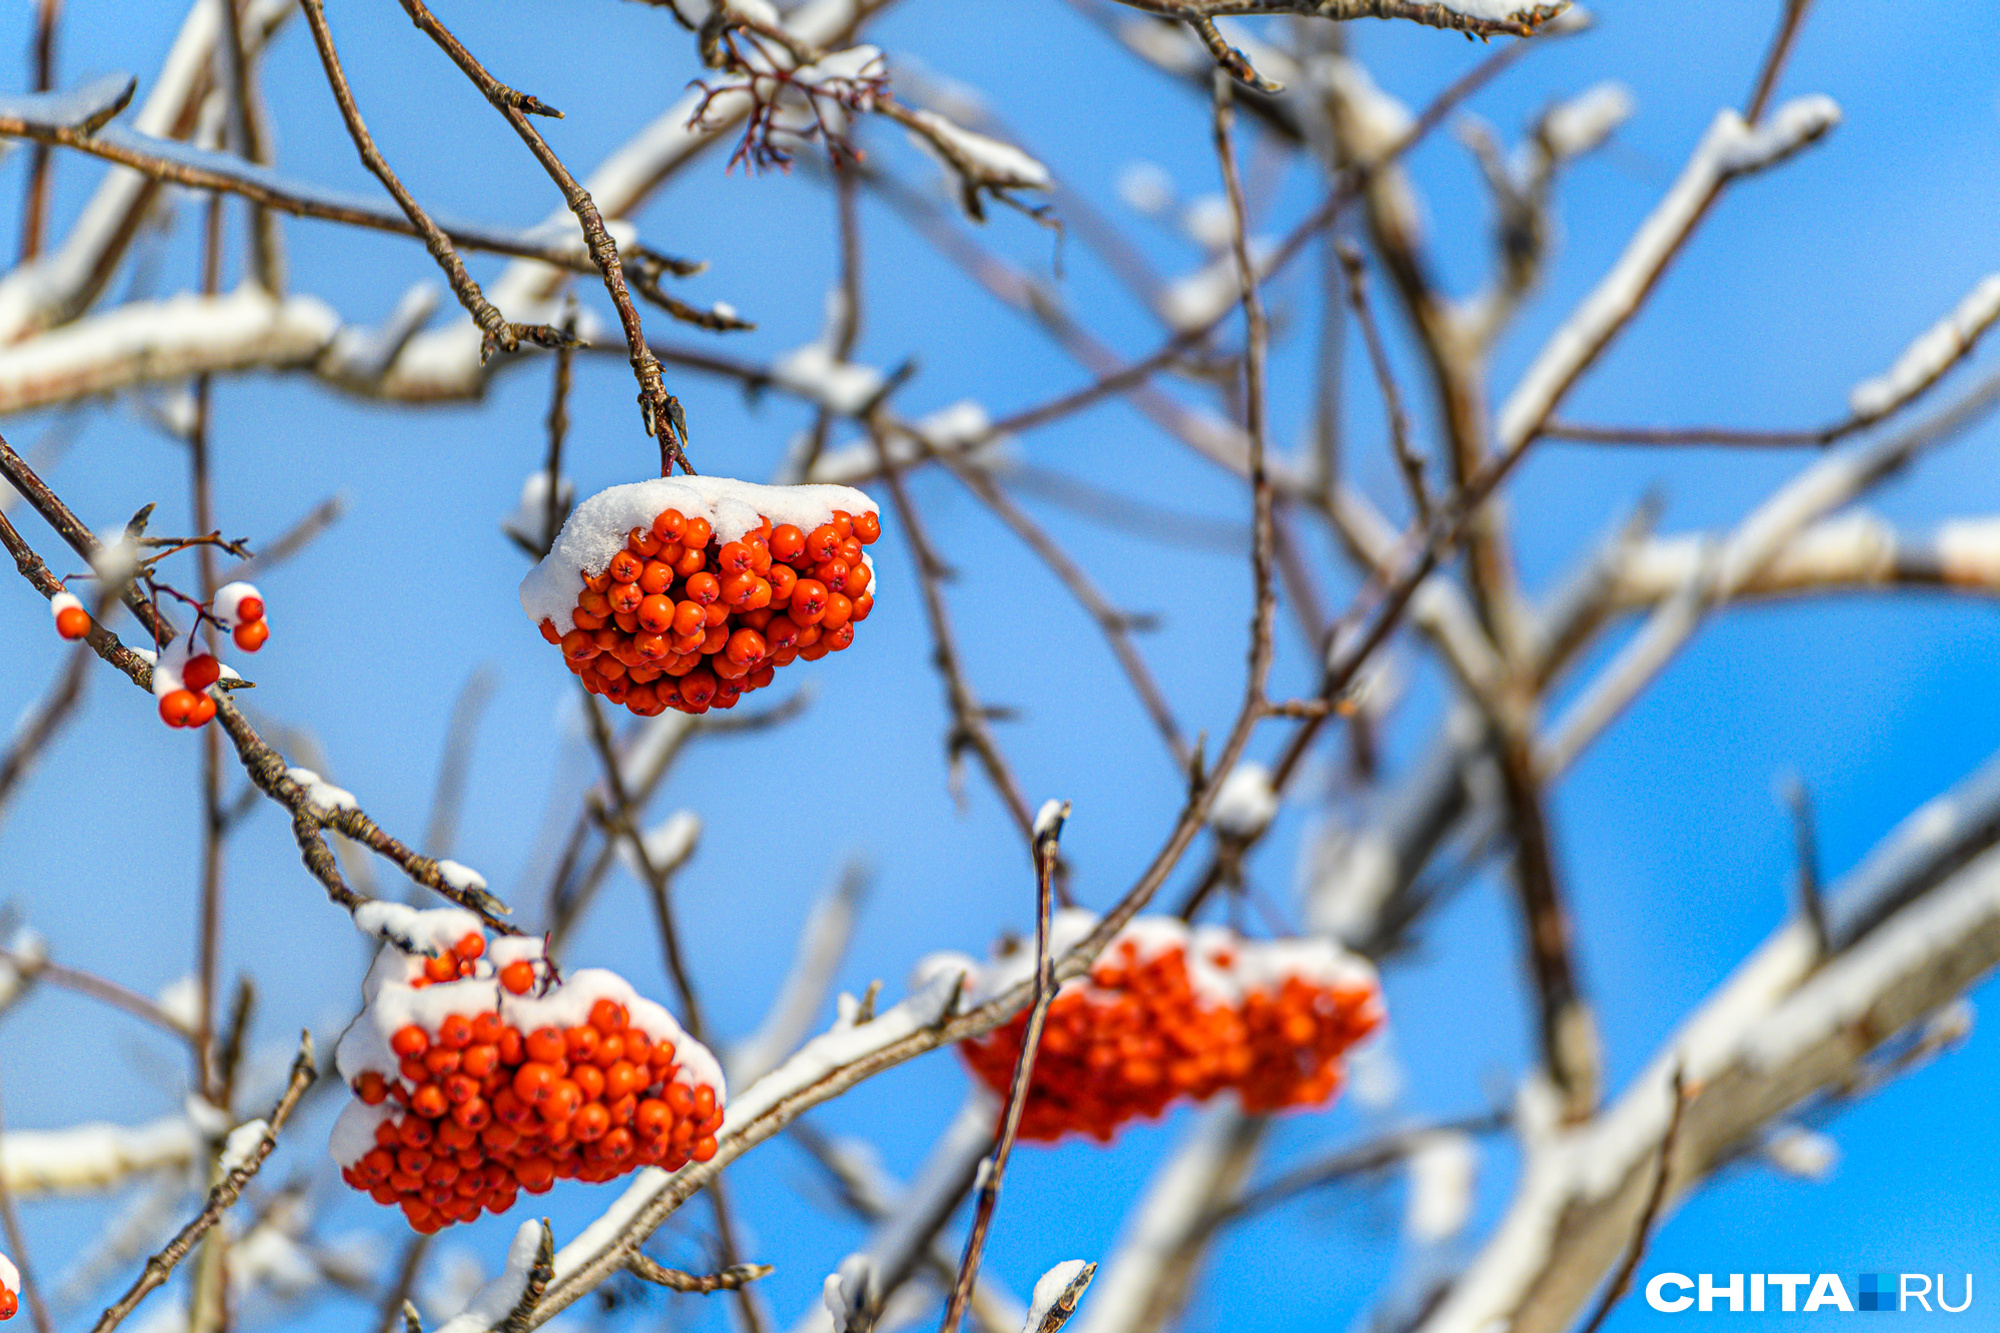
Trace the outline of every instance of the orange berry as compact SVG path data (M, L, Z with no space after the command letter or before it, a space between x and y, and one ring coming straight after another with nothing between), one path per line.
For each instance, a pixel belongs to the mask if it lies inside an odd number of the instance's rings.
M630 616L638 611L646 595L636 582L621 582L613 584L606 596L614 616ZM631 632L622 622L620 628Z
M456 979L458 972L456 959L446 956L426 958L424 965L424 971L427 978L434 982L443 982Z
M697 708L705 706L714 696L716 689L716 679L710 671L703 669L696 669L688 672L681 681L679 691L684 704Z
M865 621L872 610L874 603L874 599L871 593L863 593L853 598L853 608L850 621L856 622Z
M657 553L661 547L661 542L649 528L635 527L629 530L627 539L629 551L642 558L647 558Z
M603 1137L610 1128L610 1117L607 1109L600 1103L593 1102L583 1106L575 1112L571 1125L571 1132L574 1138L582 1142L593 1142Z
M647 594L664 593L671 584L674 576L674 572L671 563L658 560L650 560L645 563L637 580L642 591Z
M596 645L589 631L583 628L577 628L563 635L561 642L565 657L577 662L587 661L597 656L601 650Z
M602 593L609 584L608 572L603 571L593 574L579 570L581 580L588 590Z
M710 669L719 677L716 706L723 707L721 696L733 689L741 689L739 682L749 674L749 667L732 659L727 653L725 644L724 649L716 652L709 660Z
M846 625L851 617L852 603L848 597L838 592L832 592L827 595L825 612L819 623L824 631L831 633Z
M475 959L485 954L486 942L484 936L477 932L467 932L452 948L452 953L462 959Z
M640 625L650 634L659 635L673 626L676 612L675 603L667 596L660 594L650 594L635 604Z
M704 571L688 577L684 589L686 598L705 608L716 602L721 594L721 583L714 575Z
M593 1064L582 1064L573 1069L572 1076L581 1090L586 1104L600 1102L606 1090L606 1079L603 1071Z
M800 579L792 593L788 613L789 617L802 627L816 625L826 613L829 594L825 586L815 579Z
M728 658L740 664L746 664L761 658L766 654L765 638L754 629L744 628L729 636L726 647Z
M545 640L551 644L560 644L562 636L561 632L557 631L552 620L545 618L540 623L539 628Z
M718 1150L718 1144L716 1138L712 1135L705 1135L695 1140L690 1154L696 1162L706 1162L712 1159Z
M579 608L572 612L573 623L577 628L594 633L606 624L608 616L591 613Z
M804 553L807 559L814 564L821 563L833 557L843 537L833 523L827 523L815 528L806 538Z
M197 695L185 689L177 689L169 692L160 699L158 710L163 721L169 726L178 728L189 725L191 716L197 706Z
M768 608L773 598L773 587L768 579L760 575L752 574L754 586L743 604L744 608L750 611L756 611Z
M564 1059L566 1048L562 1032L554 1027L544 1027L535 1030L526 1037L525 1050L530 1060L551 1064Z
M849 563L849 570L841 589L849 598L857 598L866 591L872 582L873 576L872 571L866 564L857 560Z
M605 997L594 1002L589 1015L589 1025L603 1037L623 1032L629 1020L629 1016L623 1006Z
M757 576L745 570L727 575L721 583L719 603L727 608L747 609L747 604L758 583Z
M775 665L767 663L755 669L747 678L747 689L761 689L771 684L775 675Z
M214 699L206 694L198 694L195 705L188 718L186 725L191 728L198 728L203 726L215 716L217 705Z
M563 1078L557 1080L552 1089L549 1099L540 1109L544 1122L552 1123L569 1120L583 1104L582 1089L574 1079Z
M726 623L730 617L730 608L725 604L719 601L704 608L704 622L707 627L712 628Z
M412 1024L398 1029L391 1038L390 1043L392 1052L402 1057L420 1057L428 1051L430 1045L429 1038L422 1028Z
M851 521L853 536L864 545L870 545L879 538L881 530L879 515L871 511L863 511L853 515Z
M443 1090L436 1083L424 1083L410 1097L410 1107L413 1112L427 1119L436 1119L445 1115L449 1108L449 1102Z
M706 564L706 554L701 548L690 547L685 549L680 557L672 562L675 572L682 577L690 576L703 570Z
M533 965L525 960L517 960L508 964L500 970L499 977L501 984L513 994L525 994L534 986L536 978Z
M202 653L190 657L182 670L182 680L189 691L199 692L214 684L220 677L220 665L212 655Z
M862 543L857 539L851 536L844 539L837 550L835 558L841 560L851 566L859 562L862 555Z
M613 556L607 568L607 572L613 584L636 583L646 562L630 550L619 552Z
M761 576L767 576L773 562L767 542L761 538L746 538L745 543L751 551L750 571Z
M716 562L719 572L725 575L730 575L748 572L752 558L750 549L741 539L722 544L717 553Z
M790 561L803 551L805 544L805 534L796 526L788 523L776 526L771 532L769 539L769 548L772 555L777 561Z
M852 537L852 517L847 511L837 509L832 511L830 525L835 528L840 540L844 541Z
M452 1014L444 1018L438 1025L436 1044L448 1050L459 1051L472 1043L472 1024L470 1019L462 1015Z
M587 1061L597 1050L601 1035L594 1027L585 1025L569 1029L564 1035L566 1054L571 1061Z
M367 1105L379 1105L388 1097L387 1084L378 1071L369 1070L362 1073L355 1081L354 1090L358 1099Z
M657 515L652 524L652 532L664 542L680 542L684 536L686 522L682 514L676 509L668 508Z
M725 624L716 624L709 628L704 637L700 650L703 655L710 655L722 651L729 638L729 630Z
M688 520L683 538L684 544L691 549L699 550L707 546L713 534L712 526L708 520L697 517Z

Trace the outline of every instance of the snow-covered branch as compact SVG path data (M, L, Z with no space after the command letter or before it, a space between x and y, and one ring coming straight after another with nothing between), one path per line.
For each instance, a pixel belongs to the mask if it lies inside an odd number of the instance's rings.
M1591 365L1633 315L1721 190L1733 179L1771 167L1827 134L1840 120L1839 109L1829 97L1809 96L1787 103L1754 127L1732 110L1720 111L1675 183L1636 232L1615 265L1548 340L1499 412L1498 445L1506 453L1521 448L1540 428L1576 378Z
M2000 962L2000 854L1989 849L2000 834L2000 759L1910 816L1832 894L1835 953L1823 960L1803 919L1781 926L1667 1042L1619 1100L1588 1124L1564 1130L1551 1124L1544 1092L1531 1086L1523 1094L1525 1173L1507 1214L1473 1265L1421 1327L1425 1333L1476 1333L1498 1321L1518 1333L1554 1333L1565 1328L1630 1242L1648 1196L1657 1153L1672 1109L1671 1078L1679 1069L1691 1090L1674 1143L1667 1200L1679 1200L1762 1128L1804 1100L1863 1078L1873 1052L1951 1002Z

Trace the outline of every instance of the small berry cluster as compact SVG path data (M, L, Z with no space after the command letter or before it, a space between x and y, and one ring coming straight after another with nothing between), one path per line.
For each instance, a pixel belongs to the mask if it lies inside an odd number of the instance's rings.
M1178 1097L1202 1100L1233 1087L1250 1113L1327 1103L1342 1084L1342 1053L1378 1027L1383 1015L1375 973L1367 963L1322 940L1251 941L1220 927L1191 927L1173 918L1142 918L1127 925L1100 956L1088 977L1064 984L1049 1009L1018 1133L1025 1139L1051 1141L1075 1131L1106 1141L1128 1119L1156 1116ZM1024 1012L983 1039L964 1043L964 1054L978 1078L1003 1097L1010 1086L1029 1015ZM1033 972L1019 947L980 978L980 993L994 994ZM1096 924L1087 911L1058 913L1055 941L1065 949Z
M880 518L862 493L835 486L767 487L707 477L685 477L610 490L578 507L543 567L534 573L522 597L545 639L561 648L566 664L590 691L647 718L670 708L692 714L733 706L743 694L770 684L776 671L800 658L811 661L848 647L874 605L872 564L862 550L880 536ZM545 605L550 561L568 578L561 620ZM613 530L612 550L592 528L637 515L639 521Z
M152 685L162 720L172 728L200 728L216 714L216 701L207 691L222 677L224 666L210 653L192 651L193 633L177 638L165 651L154 654ZM231 634L238 649L255 653L270 637L263 598L253 584L234 581L218 590L207 606L196 603L197 627L204 617ZM78 598L65 590L51 598L50 605L58 634L69 641L86 637L93 620Z
M672 1170L713 1157L723 1116L723 1079L714 1058L659 1006L639 996L615 973L589 969L560 980L536 940L505 936L489 942L474 916L454 909L425 912L375 902L357 912L357 923L387 940L368 978L368 1005L339 1045L339 1067L355 1096L334 1130L333 1150L346 1183L384 1205L400 1206L412 1228L423 1233L512 1207L520 1190L539 1195L567 1177L600 1183L650 1164Z

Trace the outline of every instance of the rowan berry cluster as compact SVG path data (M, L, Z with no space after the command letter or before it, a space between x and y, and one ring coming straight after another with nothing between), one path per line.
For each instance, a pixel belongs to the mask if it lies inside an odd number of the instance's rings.
M154 653L152 686L162 720L171 727L200 728L215 716L216 702L207 690L223 677L224 667L211 653L193 651L193 633L177 638L165 651ZM207 605L194 603L198 624L206 618L231 636L238 649L256 653L270 637L263 598L254 585L235 581L219 589ZM64 590L49 600L58 635L73 641L88 636L93 619L76 596Z
M1157 1116L1176 1098L1203 1100L1234 1087L1248 1112L1327 1103L1343 1081L1342 1053L1376 1028L1383 1016L1373 967L1324 940L1251 940L1218 926L1191 927L1174 918L1140 918L1116 935L1087 976L1066 983L1050 1006L1018 1132L1024 1139L1052 1141L1074 1131L1107 1141L1126 1120ZM962 1049L976 1076L1003 1097L1010 1086L1029 1015L1025 1011L983 1039L965 1042ZM1030 950L1019 948L988 967L977 989L991 995L1032 974ZM1088 911L1059 912L1052 941L1061 949L1082 938L1097 920Z
M335 1126L332 1149L346 1183L384 1205L400 1206L411 1226L421 1234L511 1208L520 1190L539 1195L568 1177L600 1183L650 1164L672 1170L713 1157L723 1116L724 1083L718 1062L662 1009L612 972L589 968L560 979L536 939L513 936L488 940L476 917L455 908L424 912L373 902L356 912L357 925L386 940L366 982L367 1004L339 1044L338 1065L355 1098Z
M880 521L872 503L861 492L834 486L769 487L710 477L681 477L614 488L588 500L571 515L553 551L523 584L523 606L588 690L647 718L670 708L693 714L734 706L742 694L769 684L778 668L845 649L873 608L873 568L863 549L880 537Z

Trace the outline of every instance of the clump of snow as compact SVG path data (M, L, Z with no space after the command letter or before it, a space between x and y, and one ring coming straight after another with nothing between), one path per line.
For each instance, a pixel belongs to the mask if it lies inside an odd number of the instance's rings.
M220 1170L226 1174L248 1165L270 1129L269 1123L260 1117L246 1122L232 1130L225 1140L219 1163Z
M530 473L524 480L516 510L501 523L503 533L539 548L544 538L548 517L549 473L544 469ZM569 512L574 503L575 485L569 478L561 478L557 487L557 520Z
M1405 1230L1419 1244L1434 1244L1458 1234L1470 1216L1478 1164L1477 1149L1470 1136L1460 1133L1441 1133L1428 1136L1407 1160L1408 1186Z
M17 1266L6 1256L0 1253L0 1286L11 1292L19 1292L21 1288L21 1279Z
M159 1008L176 1022L192 1032L199 1020L200 989L198 980L193 975L183 975L162 988L155 997Z
M910 139L921 149L943 158L947 165L969 178L974 185L1000 189L1019 188L1041 190L1051 189L1054 181L1047 167L1015 146L966 129L934 111L920 110L911 113Z
M436 863L439 875L450 888L461 893L487 888L487 881L480 873L460 863L450 860L441 860Z
M1552 157L1560 162L1593 150L1634 113L1634 102L1630 89L1616 81L1604 81L1555 106L1543 117L1540 127L1541 137Z
M1132 209L1148 216L1161 216L1172 207L1178 195L1172 177L1158 164L1148 161L1135 161L1120 169L1115 185L1119 197Z
M1414 126L1414 118L1402 102L1380 89L1364 66L1343 56L1329 55L1314 59L1308 71L1313 80L1333 94L1350 122L1344 136L1356 160L1365 164L1378 162L1401 145Z
M836 1330L845 1330L857 1319L866 1321L871 1313L874 1299L875 1274L872 1262L866 1253L855 1253L847 1256L836 1271L825 1278L822 1288L822 1299Z
M703 828L701 818L692 811L682 810L675 812L659 824L641 835L647 861L657 870L664 872L677 868L693 854ZM629 840L620 838L617 849L621 858L634 875L642 879L645 873L633 854Z
M1839 1162L1841 1154L1838 1145L1827 1135L1793 1124L1780 1127L1766 1138L1763 1147L1765 1158L1781 1173L1799 1179L1820 1183L1828 1179Z
M2000 273L1985 277L1959 303L1951 313L1913 340L1886 373L1856 385L1849 395L1849 407L1856 417L1873 418L1882 415L1939 379L2000 316Z
M580 572L600 572L625 545L631 528L651 525L656 515L669 508L710 522L717 542L731 541L757 526L762 515L776 525L790 523L807 532L831 520L835 509L853 514L878 512L875 501L851 487L817 484L769 486L722 477L684 475L616 486L592 496L571 512L549 554L521 581L521 603L531 622L552 621L560 632L574 627L571 616L580 587Z
M49 608L53 617L59 617L63 611L71 609L85 609L79 599L74 595L66 591L60 591L49 600Z
M532 1219L521 1223L509 1247L506 1263L501 1274L483 1286L462 1311L436 1329L434 1333L484 1333L501 1325L519 1302L524 1293L540 1245L542 1222Z
M836 359L825 341L815 341L794 349L777 360L772 367L772 376L781 385L838 414L853 415L862 410L880 391L885 381L881 372L873 367Z
M1245 839L1254 838L1263 832L1276 816L1279 806L1278 797L1271 784L1271 773L1262 764L1240 761L1227 775L1211 807L1209 818L1211 824L1224 835Z
M1038 1333L1057 1302L1090 1265L1084 1260L1070 1260L1055 1265L1039 1278L1033 1290L1028 1311L1023 1326L1023 1333Z
M1162 315L1178 330L1186 331L1205 328L1219 320L1241 297L1241 279L1233 253L1223 253L1196 271L1178 279L1169 286L1162 300ZM1251 237L1247 245L1253 269L1261 274L1276 249L1276 243L1271 237Z
M1182 224L1191 239L1208 250L1219 251L1230 244L1234 228L1234 217L1227 198L1219 193L1209 193L1190 201L1182 211Z
M301 767L287 768L286 776L306 789L307 799L313 803L330 810L357 808L358 802L352 793L324 781L315 771ZM157 683L160 672L156 667L155 678Z

